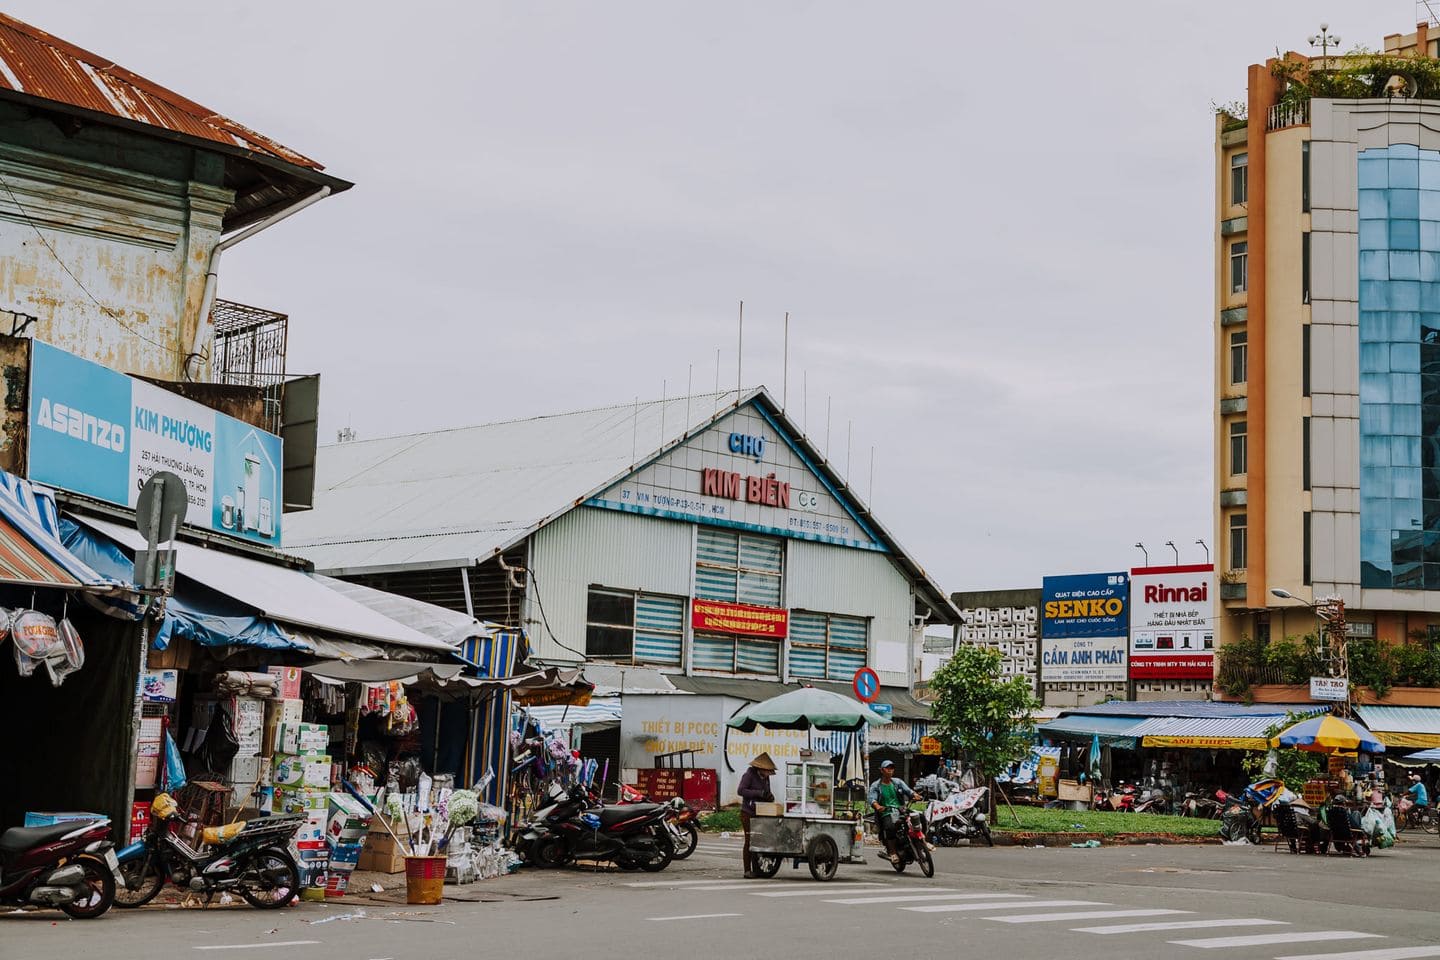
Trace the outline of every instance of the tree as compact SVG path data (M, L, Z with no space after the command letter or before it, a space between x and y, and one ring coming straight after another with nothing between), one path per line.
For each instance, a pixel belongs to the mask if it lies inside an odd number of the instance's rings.
M1276 749L1276 777L1284 782L1289 789L1298 793L1302 791L1306 781L1318 777L1326 767L1321 754L1281 746ZM1269 751L1248 751L1241 761L1242 768L1252 781L1263 778ZM1266 729L1264 736L1269 740L1291 726L1309 718L1310 714L1290 712L1280 721Z
M940 738L953 744L988 780L1028 753L1032 744L1032 711L1039 706L1025 677L1003 678L1001 669L1002 661L999 650L965 645L931 678L930 685L935 694L932 716Z

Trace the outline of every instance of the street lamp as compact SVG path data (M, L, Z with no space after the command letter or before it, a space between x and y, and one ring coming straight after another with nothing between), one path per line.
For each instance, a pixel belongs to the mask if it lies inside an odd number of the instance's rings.
M1208 566L1210 562L1210 551L1208 546L1203 539L1197 539L1194 544L1202 546L1205 552L1205 562Z
M1320 33L1309 37L1308 42L1312 48L1318 45L1321 49L1322 69L1328 69L1328 51L1331 46L1338 47L1342 39L1337 35L1329 33L1327 23L1320 23Z
M1173 541L1167 540L1164 545L1170 546L1174 552L1175 564L1178 568L1180 564L1178 552L1178 549Z
M1145 566L1149 567L1148 552L1141 541L1134 544L1134 548L1140 549L1145 558Z
M1350 704L1347 635L1344 601L1336 596L1321 597L1312 602L1303 599L1282 588L1272 587L1269 592L1278 599L1295 601L1312 609L1323 626L1322 635L1324 639L1323 649L1329 675L1343 680L1345 685L1344 716L1350 716Z

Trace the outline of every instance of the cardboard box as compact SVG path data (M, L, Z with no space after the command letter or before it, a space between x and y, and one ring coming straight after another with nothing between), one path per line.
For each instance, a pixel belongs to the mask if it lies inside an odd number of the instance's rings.
M142 681L142 697L146 702L163 703L174 703L178 695L178 677L179 671L175 669L148 669Z
M401 844L387 834L371 832L366 838L358 864L358 869L391 874L404 872L406 851Z
M1092 798L1092 786L1088 783L1083 785L1075 780L1059 779L1058 784L1058 799L1062 801L1074 801L1089 802Z
M325 894L326 898L342 898L348 889L350 877L349 873L337 873L331 872L326 878Z
M300 684L302 672L300 667L273 666L267 668L267 672L276 678L276 687L279 700L300 700Z
M326 830L328 822L328 817L324 812L317 810L310 810L306 819L295 835L296 842L322 841L326 839Z
M299 861L306 863L327 862L330 857L330 849L328 844L324 839L319 840L295 841L293 845Z
M328 790L308 788L276 788L274 794L274 808L277 813L289 813L317 811L324 815L328 810Z
M275 786L286 788L306 788L318 790L328 793L331 783L332 765L330 756L298 756L287 754L280 754L275 757L273 768L272 779Z
M779 803L756 802L755 807L755 815L760 816L779 816L783 815L783 805Z
M329 749L329 729L327 725L282 721L279 727L276 745L276 752L284 754L298 756L325 756Z
M350 872L356 868L363 852L363 845L359 843L330 843L329 848L330 869L335 872Z
M360 844L366 839L370 825L370 815L356 799L344 793L332 792L329 796L327 838L333 842L340 842Z

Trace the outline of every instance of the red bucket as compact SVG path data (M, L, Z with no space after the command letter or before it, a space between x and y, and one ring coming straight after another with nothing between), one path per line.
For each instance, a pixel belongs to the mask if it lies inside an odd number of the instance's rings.
M414 905L434 905L442 903L447 861L447 856L407 856L405 860L407 887L407 903Z

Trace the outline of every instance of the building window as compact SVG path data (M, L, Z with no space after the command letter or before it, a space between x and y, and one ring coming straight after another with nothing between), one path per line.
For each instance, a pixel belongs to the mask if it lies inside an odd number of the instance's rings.
M1310 417L1302 417L1302 489L1307 491L1311 490L1311 438L1312 426Z
M1241 241L1232 244L1230 250L1230 283L1232 293L1242 293L1248 290L1248 243Z
M1310 141L1303 141L1302 146L1302 212L1310 212L1311 206L1310 192L1311 172L1310 166L1311 148Z
M1302 397L1311 397L1311 328L1310 324L1304 324L1301 332L1302 344Z
M858 670L866 664L868 648L868 621L862 618L798 611L791 614L789 630L790 637L789 674L794 677L850 681Z
M705 527L698 529L696 570L696 597L706 599L776 607L781 606L784 547L780 539Z
M693 637L692 662L695 669L741 674L752 674L778 677L780 672L780 655L781 645L780 641L740 636L698 633Z
M1231 333L1229 340L1230 358L1230 381L1232 385L1246 384L1247 374L1248 336L1246 332Z
M1247 422L1242 420L1230 423L1229 434L1230 471L1231 475L1244 475L1247 471Z
M1311 564L1312 548L1312 512L1306 511L1303 515L1303 538L1302 581L1304 585L1309 586L1312 582Z
M1229 522L1230 552L1230 570L1245 570L1247 565L1247 516L1243 513L1231 514Z
M676 667L681 666L686 602L683 598L595 588L589 591L587 599L586 651L588 657L614 662Z
M1231 155L1230 168L1230 201L1232 205L1246 204L1248 197L1248 154L1244 152L1239 152Z
M1311 301L1311 235L1308 231L1302 234L1302 303L1308 305Z

